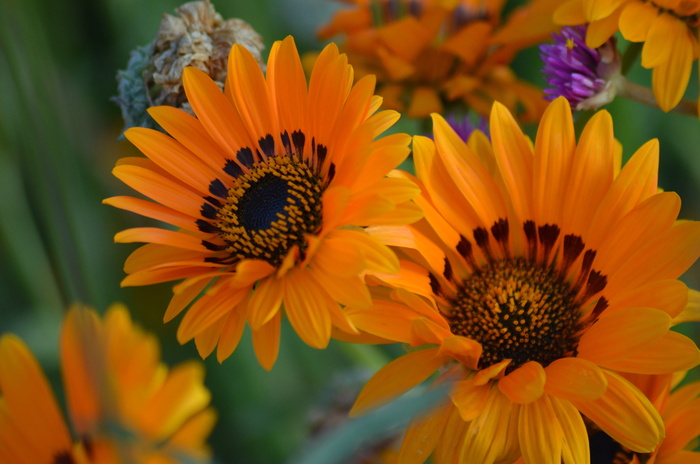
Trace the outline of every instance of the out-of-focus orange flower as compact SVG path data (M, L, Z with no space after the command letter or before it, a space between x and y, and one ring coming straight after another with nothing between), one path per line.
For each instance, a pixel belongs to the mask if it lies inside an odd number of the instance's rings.
M521 109L524 120L537 120L546 106L539 89L519 79L509 66L517 51L546 39L557 28L550 18L559 1L535 0L514 11L502 22L504 0L344 0L355 8L340 10L318 34L324 39L343 33L346 37L343 47L360 77L367 74L377 74L379 92L384 98L385 107L405 112L409 117L426 117L432 112L441 112L448 106L463 104L481 114L487 114L494 100L500 101L512 111Z
M215 412L208 407L210 395L203 383L204 368L197 362L183 363L169 370L160 360L160 349L156 339L133 325L126 308L115 304L101 320L94 311L75 307L67 314L61 337L61 359L69 416L78 441L74 442L46 378L33 355L19 337L9 334L0 337L0 462L18 464L118 464L122 463L155 464L202 463L210 457L205 442L214 424Z

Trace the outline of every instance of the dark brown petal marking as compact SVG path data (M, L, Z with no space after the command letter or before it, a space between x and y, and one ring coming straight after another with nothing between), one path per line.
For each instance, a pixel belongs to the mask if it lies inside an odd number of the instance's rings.
M581 237L577 235L569 234L564 237L564 241L562 263L560 269L560 278L565 278L571 266L583 251L585 247L585 245Z
M560 233L560 228L556 225L550 224L546 224L538 228L539 241L542 246L543 252L543 263L545 264L549 263L550 256L556 242L558 238Z
M524 223L523 228L526 238L528 246L528 259L531 261L535 261L537 258L538 245L537 240L537 231L536 226L534 222L529 220Z
M474 257L472 249L472 245L470 241L460 234L460 240L456 247L458 253L463 257L470 268L472 272L477 272L479 268Z
M452 266L448 258L444 258L444 268L443 275L447 281L451 281L453 276L453 271Z
M276 156L274 139L271 134L267 134L267 135L259 140L258 144L265 155L269 157L273 157Z
M246 167L252 168L255 161L253 153L251 149L246 147L247 148L242 148L237 152L236 157L241 164Z
M429 273L428 275L431 289L434 295L441 296L442 292L440 284L437 278L433 273Z
M222 199L226 199L228 195L228 190L225 186L220 179L214 179L209 186L209 191L214 195Z
M509 234L509 225L507 219L499 219L491 228L491 232L494 238L499 245L502 253L506 257L510 257Z
M490 261L494 259L492 253L490 246L489 233L487 229L480 227L473 230L473 235L475 242L482 250Z
M72 455L69 451L64 451L55 455L51 463L52 464L75 464L76 462Z
M242 168L238 163L231 159L227 159L223 169L226 173L230 175L234 179L243 174L244 172Z
M284 149L287 156L291 156L292 154L292 150L291 146L290 137L288 131L284 131L281 135L281 138Z
M300 131L294 131L292 134L292 141L294 148L294 152L298 161L303 161L303 155L305 143L305 135Z

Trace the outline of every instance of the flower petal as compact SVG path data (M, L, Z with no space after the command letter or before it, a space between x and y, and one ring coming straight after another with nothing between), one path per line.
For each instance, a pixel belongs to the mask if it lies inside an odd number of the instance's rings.
M531 361L524 364L511 372L498 381L498 387L503 394L512 402L518 404L528 404L533 402L540 398L544 393L544 389L546 378L545 371L541 364L535 361Z
M605 367L610 363L620 361L635 354L638 350L659 339L667 332L670 327L671 318L665 313L659 310L651 308L625 308L610 314L605 314L582 335L578 347L578 357L592 361L600 366Z
M380 370L369 380L360 393L349 414L352 417L360 415L367 411L395 398L406 392L428 378L441 366L446 362L449 358L438 353L438 348L430 348L409 353L389 363Z
M603 395L607 387L607 381L600 368L594 362L579 358L568 357L555 360L545 368L546 377L545 392L552 396L569 400L593 400Z
M608 387L605 394L596 400L588 401L572 401L574 406L617 442L634 451L645 453L650 453L664 436L664 424L657 411L645 396L628 381L618 375L608 371L603 371L608 381Z

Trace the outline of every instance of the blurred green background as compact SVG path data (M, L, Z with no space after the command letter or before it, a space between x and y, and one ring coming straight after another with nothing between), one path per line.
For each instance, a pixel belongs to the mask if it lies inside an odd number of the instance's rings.
M119 288L124 260L136 246L114 244L112 238L118 230L149 224L146 219L100 204L104 197L132 192L109 174L117 158L137 153L127 141L116 142L122 127L120 112L110 98L116 94L115 72L126 67L130 50L153 40L163 12L173 14L179 0L57 0L2 0L0 6L0 331L19 334L38 356L60 394L57 342L62 314L71 302L81 301L103 311L112 301L126 302L134 319L159 337L167 363L198 357L193 342L180 347L175 340L176 321L163 326L162 317L170 295L171 284L141 288ZM221 365L214 359L207 359L207 382L220 417L210 441L218 462L275 463L292 459L305 449L312 423L327 398L342 390L361 365L370 372L401 351L400 347L354 347L335 342L325 352L308 348L285 324L280 355L273 372L265 372L256 362L247 333L233 356ZM607 108L613 114L616 135L623 145L627 158L649 138L659 137L662 149L660 186L678 192L683 199L682 218L700 219L700 122L694 118L665 113L633 102L618 100ZM264 38L267 51L274 40L293 34L301 52L320 49L314 33L339 5L326 0L214 0L215 6L224 18L239 17L250 23ZM514 66L520 74L542 85L537 49L519 55ZM684 276L689 286L700 289L700 270L697 265ZM637 66L632 72L633 80L649 83L649 73ZM696 98L698 77L695 69L688 97ZM412 131L417 125L404 121L403 130Z

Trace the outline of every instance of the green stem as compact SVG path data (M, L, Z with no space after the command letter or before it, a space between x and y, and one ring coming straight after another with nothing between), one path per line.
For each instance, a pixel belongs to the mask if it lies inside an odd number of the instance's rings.
M619 96L623 97L645 104L649 106L659 108L658 104L652 90L647 87L632 82L621 76L616 83ZM684 99L679 102L671 111L681 114L698 117L698 102Z

